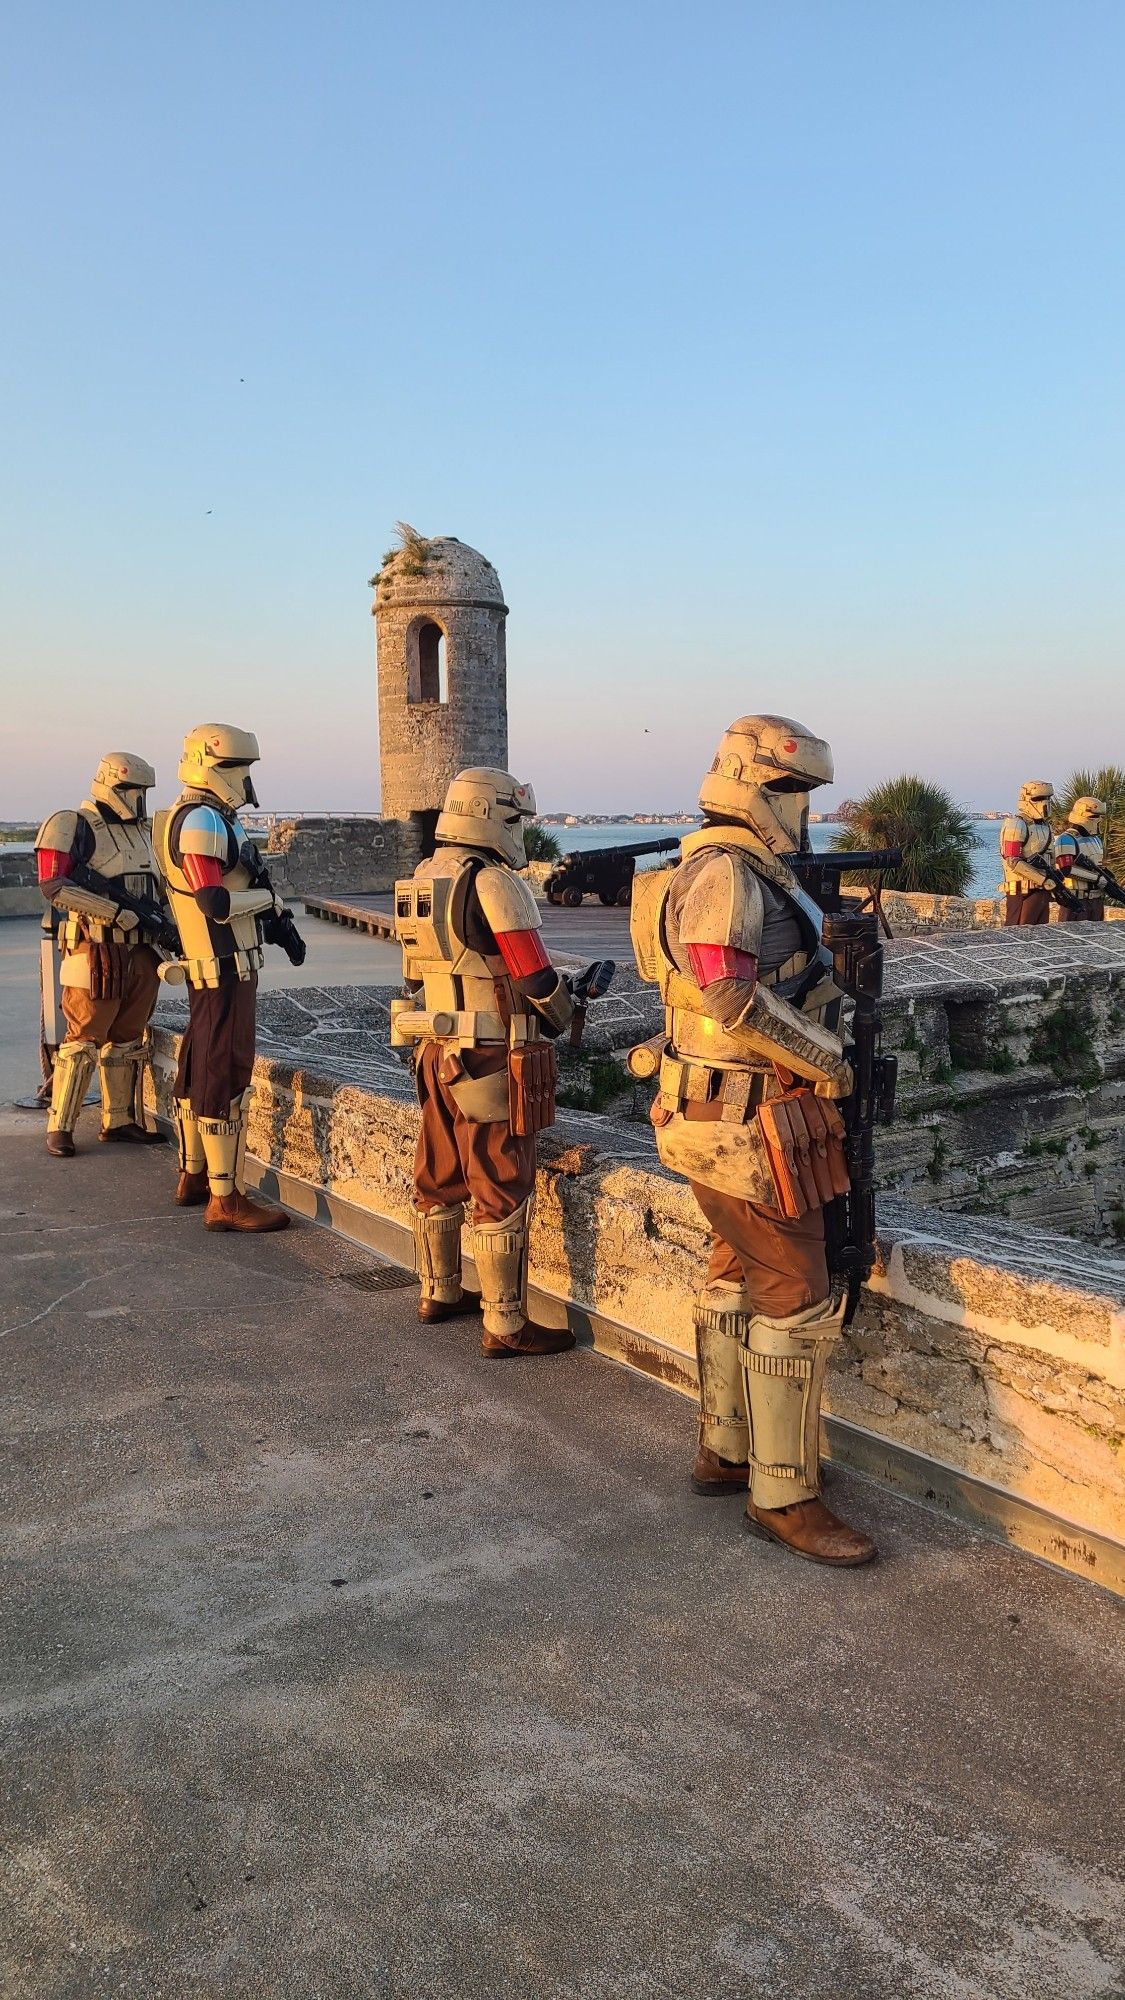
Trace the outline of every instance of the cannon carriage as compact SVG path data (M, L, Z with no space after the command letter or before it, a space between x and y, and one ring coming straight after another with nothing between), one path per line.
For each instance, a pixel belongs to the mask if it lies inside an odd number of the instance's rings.
M627 907L630 902L637 856L677 851L680 844L678 837L665 837L652 841L565 853L557 868L545 879L544 892L549 903L577 908L587 894L597 895L604 906Z

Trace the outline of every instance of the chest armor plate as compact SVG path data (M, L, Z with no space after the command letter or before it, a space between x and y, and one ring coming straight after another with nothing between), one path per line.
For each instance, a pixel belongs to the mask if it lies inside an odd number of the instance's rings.
M395 884L395 932L403 950L404 980L422 985L426 1014L461 1017L460 1038L484 1043L508 1041L510 1021L529 1012L514 986L500 953L486 950L489 937L480 911L472 911L472 881L479 862L463 850L448 847L420 865L414 876ZM465 1016L475 1017L472 1029L465 1025Z

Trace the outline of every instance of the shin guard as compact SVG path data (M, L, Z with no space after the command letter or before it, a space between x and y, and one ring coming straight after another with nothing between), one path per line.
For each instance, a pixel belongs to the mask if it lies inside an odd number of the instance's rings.
M91 1040L66 1040L57 1049L53 1071L51 1100L47 1131L73 1131L98 1059L97 1044Z
M819 1423L822 1386L830 1349L842 1332L845 1302L830 1297L799 1313L779 1318L756 1315L747 1322L741 1353L750 1426L751 1499L755 1507L775 1510L815 1496L819 1493Z
M99 1052L99 1078L102 1108L102 1129L109 1130L133 1123L143 1124L143 1112L141 1108L143 1070L147 1055L146 1042L140 1040L127 1043L106 1043Z
M458 1304L462 1297L461 1262L461 1233L464 1216L463 1204L457 1204L423 1211L415 1204L413 1218L417 1272L419 1277L422 1300L446 1304Z
M711 1285L701 1292L695 1304L694 1318L699 1380L699 1405L700 1444L731 1464L745 1464L749 1456L749 1430L741 1348L753 1315L745 1294L740 1288Z
M242 1099L232 1100L228 1119L198 1118L197 1128L205 1159L211 1196L228 1198L237 1191L237 1171L241 1137L243 1132Z
M203 1172L207 1163L196 1117L188 1099L175 1099L174 1111L178 1142L180 1171L184 1173L197 1174Z
M472 1252L480 1285L483 1324L486 1332L502 1336L510 1336L520 1331L526 1322L526 1301L530 1206L530 1198L504 1220L472 1224Z

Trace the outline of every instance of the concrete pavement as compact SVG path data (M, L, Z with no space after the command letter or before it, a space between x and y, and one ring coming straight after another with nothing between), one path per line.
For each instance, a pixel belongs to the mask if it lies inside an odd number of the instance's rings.
M108 1155L92 1139L70 1164L47 1159L36 1122L8 1113L0 1123L0 1336L6 1396L4 1642L0 1987L9 2000L341 2000L515 1996L517 2000L1021 2000L1119 1995L1125 1904L1119 1833L1123 1609L1114 1600L852 1480L834 1488L885 1551L873 1570L830 1575L740 1535L738 1503L697 1501L686 1488L691 1406L584 1351L543 1362L484 1363L473 1319L422 1332L405 1275L308 1224L262 1240L205 1236L198 1214L171 1208L171 1154Z
M34 1094L39 1084L39 945L42 932L37 918L0 919L0 1106ZM304 966L295 969L281 951L268 947L259 985L263 991L361 983L394 984L401 975L401 955L397 948L360 934L304 917L299 902L292 907L309 949Z

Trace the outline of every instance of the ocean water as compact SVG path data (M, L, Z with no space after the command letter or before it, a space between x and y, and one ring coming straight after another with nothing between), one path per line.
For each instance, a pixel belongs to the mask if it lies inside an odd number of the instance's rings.
M626 821L599 825L553 826L544 829L555 836L563 853L612 846L630 846L646 840L672 837L679 839L694 829L685 825L657 824L641 826ZM997 893L999 881L999 834L1001 821L973 821L977 842L974 858L974 877L967 894L973 898L994 897ZM833 837L838 830L836 824L817 824L809 829L814 851L825 851L831 848ZM638 868L664 866L673 856L664 854L639 858Z

